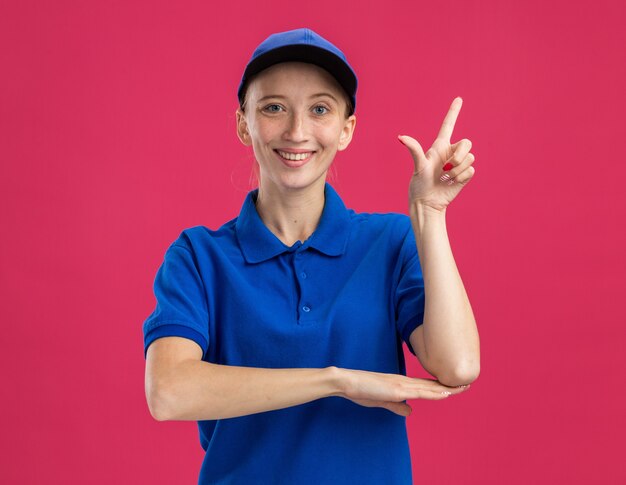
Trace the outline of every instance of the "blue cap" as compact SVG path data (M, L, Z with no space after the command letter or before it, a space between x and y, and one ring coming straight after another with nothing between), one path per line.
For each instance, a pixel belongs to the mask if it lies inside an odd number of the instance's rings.
M314 64L327 70L340 84L351 100L353 108L349 115L353 114L356 106L357 77L342 51L315 32L307 28L302 28L294 30L272 34L257 47L246 67L238 91L238 95L240 106L243 102L244 90L249 79L261 71L277 63L293 61L304 62Z

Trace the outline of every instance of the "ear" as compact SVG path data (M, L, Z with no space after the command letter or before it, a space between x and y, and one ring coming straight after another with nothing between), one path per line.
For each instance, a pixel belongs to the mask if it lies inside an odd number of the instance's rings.
M346 149L351 141L355 129L356 123L356 115L352 115L346 119L341 133L338 148L338 152Z
M252 142L248 131L248 127L247 122L245 118L245 114L242 112L240 106L236 112L237 133L238 137L242 143L246 146L251 146Z

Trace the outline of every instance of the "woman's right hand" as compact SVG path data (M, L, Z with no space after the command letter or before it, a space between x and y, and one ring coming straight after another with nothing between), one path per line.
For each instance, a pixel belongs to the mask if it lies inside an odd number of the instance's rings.
M412 408L402 401L409 399L419 399L440 400L463 392L469 389L469 385L456 387L448 387L433 379L412 378L403 375L382 373L351 369L340 369L342 373L343 392L339 395L365 407L381 407L405 417L411 414Z

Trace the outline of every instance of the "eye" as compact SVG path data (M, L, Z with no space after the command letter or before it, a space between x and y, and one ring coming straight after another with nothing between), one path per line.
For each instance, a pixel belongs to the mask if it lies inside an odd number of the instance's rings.
M315 113L321 115L326 114L329 110L326 106L320 105L318 105L314 107ZM324 111L320 111L320 109L322 110L326 110Z
M280 105L276 104L270 104L265 107L264 110L269 112L271 113L275 113L279 112L282 107ZM274 109L274 108L278 108L279 109Z

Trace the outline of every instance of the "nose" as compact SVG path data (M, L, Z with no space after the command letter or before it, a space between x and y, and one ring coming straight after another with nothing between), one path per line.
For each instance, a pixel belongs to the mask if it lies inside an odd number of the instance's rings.
M299 112L293 111L288 118L288 121L284 133L284 139L294 142L300 142L307 141L306 134L306 119L305 115Z

